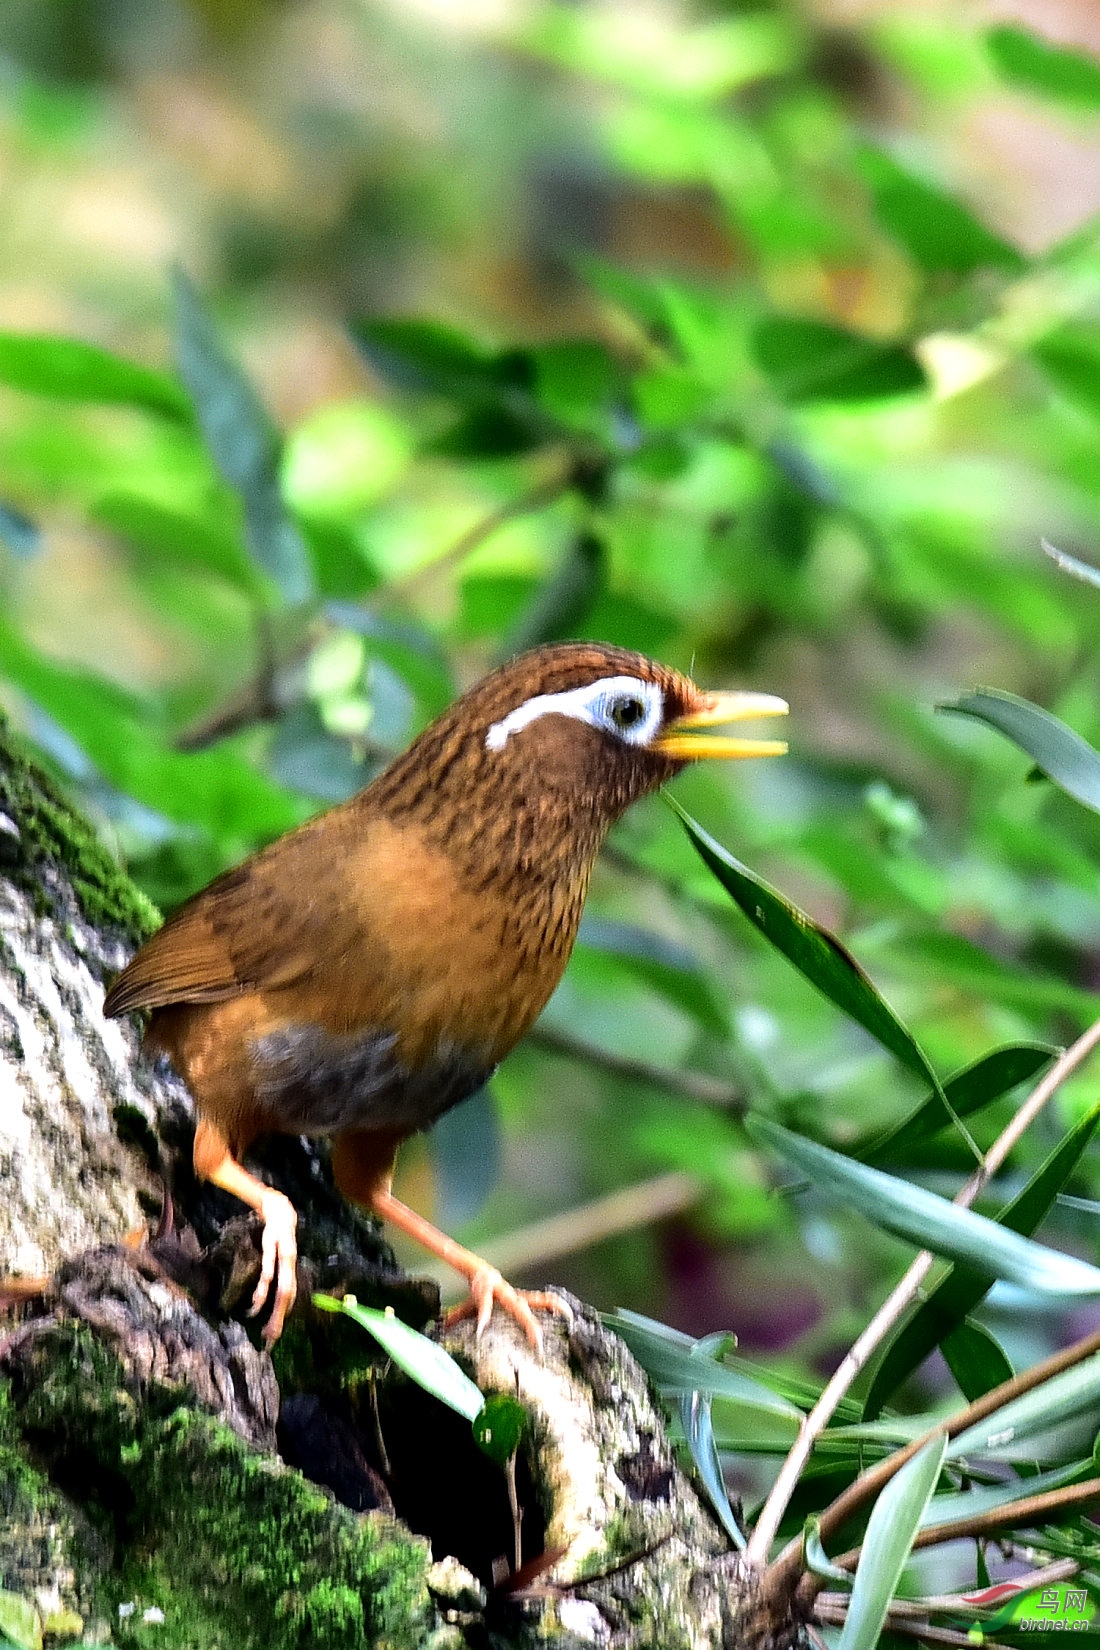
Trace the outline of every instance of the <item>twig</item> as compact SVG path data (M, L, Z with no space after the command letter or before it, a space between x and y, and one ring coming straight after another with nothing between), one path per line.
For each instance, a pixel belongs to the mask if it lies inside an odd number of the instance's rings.
M1047 1516L1100 1499L1100 1477L1095 1477L1079 1484L1014 1501L964 1520L927 1527L919 1531L914 1542L914 1548L936 1545L947 1540L981 1537L1005 1528L1017 1528L1048 1520ZM835 1562L845 1566L849 1555L843 1555Z
M940 1433L953 1438L1012 1401L1100 1351L1100 1329L1006 1381L871 1468L841 1493L819 1517L819 1535L823 1545L868 1501L874 1498L901 1467ZM816 1592L815 1577L802 1576L801 1537L791 1541L766 1572L767 1591L780 1595L801 1579L801 1592Z
M258 663L252 676L222 705L176 735L174 747L182 753L196 752L235 732L256 722L275 720L285 708L280 702L276 689L278 668L270 613L259 607L254 614ZM304 657L312 644L312 640L298 648L298 655Z
M745 1553L749 1563L763 1568L792 1496L815 1445L837 1406L887 1335L912 1303L936 1258L928 1251L920 1252L841 1363L803 1423L760 1514ZM982 1191L1028 1127L1064 1081L1086 1059L1100 1041L1099 1019L1056 1061L988 1151L984 1161L952 1200L957 1206L968 1207Z
M507 501L478 520L437 557L380 587L366 605L372 607L395 596L404 597L435 581L439 575L459 565L499 530L516 518L534 512L554 500L571 486L577 473L578 460L570 454L566 462L553 473L513 499Z
M642 1083L648 1086L739 1114L744 1111L746 1104L744 1092L734 1085L704 1073L670 1068L619 1055L549 1026L541 1026L527 1036L528 1045L534 1043L551 1052L595 1066L613 1075Z
M196 751L257 722L276 720L286 708L277 692L279 671L302 661L314 647L315 635L296 647L282 663L276 658L269 615L261 610L257 618L260 659L253 676L220 707L176 737L175 747L182 752ZM382 585L362 605L370 610L396 597L407 596L460 563L510 520L539 509L568 489L578 475L583 461L571 454L568 462L521 494L482 517L432 561Z
M1048 1520L1049 1515L1100 1500L1100 1478L1093 1478L1078 1484L1012 1501L969 1518L919 1529L912 1545L914 1550L960 1539L976 1539L1006 1528L1026 1527ZM855 1569L863 1548L857 1545L832 1560L840 1568ZM1062 1560L1075 1565L1076 1561Z
M944 1628L934 1627L923 1621L917 1621L891 1611L886 1617L886 1625L895 1631L932 1643L963 1647L967 1650L972 1650L973 1643L968 1634ZM822 1601L817 1618L827 1625L843 1625L847 1615L847 1605ZM999 1640L983 1639L983 1650L1008 1650Z
M1080 1562L1072 1558L1061 1558L1040 1568L1011 1578L1014 1586L1025 1592L1070 1579L1080 1571ZM942 1596L928 1595L912 1601L896 1600L891 1603L891 1611L899 1613L960 1611L976 1608L972 1596L957 1593Z
M870 1469L839 1495L819 1517L819 1534L823 1542L838 1531L864 1504L875 1496L906 1462L916 1454L933 1438L942 1432L950 1439L985 1419L989 1415L1100 1350L1100 1331L1095 1331L1069 1347L1062 1349L998 1386ZM791 1541L769 1568L769 1578L775 1578L801 1555L801 1538Z
M674 1171L614 1192L572 1210L530 1224L479 1246L482 1257L506 1274L568 1254L605 1239L680 1213L699 1201L704 1187L697 1177Z

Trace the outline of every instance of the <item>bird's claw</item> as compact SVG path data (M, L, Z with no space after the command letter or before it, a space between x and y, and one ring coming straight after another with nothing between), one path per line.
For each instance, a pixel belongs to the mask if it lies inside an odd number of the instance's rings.
M541 1358L544 1351L542 1331L534 1315L533 1308L554 1312L564 1317L572 1324L573 1314L567 1303L556 1295L545 1291L520 1291L506 1281L498 1270L484 1262L469 1278L469 1298L445 1314L444 1321L447 1325L476 1315L476 1338L480 1339L489 1325L494 1305L499 1305L522 1329L528 1341Z
M293 1204L281 1193L269 1188L264 1195L260 1212L263 1225L260 1274L248 1314L253 1317L261 1311L274 1283L275 1289L270 1316L261 1334L269 1349L281 1335L286 1316L296 1297L296 1234L297 1216Z

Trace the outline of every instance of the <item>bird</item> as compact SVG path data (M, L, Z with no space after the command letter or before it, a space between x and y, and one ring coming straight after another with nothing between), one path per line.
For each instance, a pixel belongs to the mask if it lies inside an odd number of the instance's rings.
M703 691L686 675L635 652L600 643L563 641L521 654L477 681L360 792L277 839L190 897L136 953L106 992L106 1016L146 1011L145 1047L168 1058L189 1089L196 1114L193 1160L197 1175L241 1199L262 1220L261 1271L250 1306L254 1316L271 1300L262 1336L269 1347L278 1339L296 1295L296 1212L289 1198L244 1168L243 1154L264 1133L330 1137L333 1177L341 1194L409 1235L465 1277L479 1335L498 1305L542 1348L534 1309L557 1309L553 1294L517 1291L493 1267L393 1196L392 1179L398 1145L479 1090L533 1023L558 983L573 947L594 861L610 827L631 804L696 761L782 754L786 744L713 733L728 722L787 714L786 702L767 693Z

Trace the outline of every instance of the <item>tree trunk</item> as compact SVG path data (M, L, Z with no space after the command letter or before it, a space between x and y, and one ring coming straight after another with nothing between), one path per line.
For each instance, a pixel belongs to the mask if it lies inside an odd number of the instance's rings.
M416 1325L434 1314L433 1288L398 1275L373 1226L334 1194L322 1149L280 1141L261 1160L300 1210L302 1297L272 1360L245 1329L244 1310L258 1271L255 1220L190 1174L190 1102L180 1082L140 1056L135 1026L102 1019L103 986L157 919L78 815L0 727L0 1274L50 1277L0 1328L0 1631L21 1645L54 1639L187 1650L329 1650L537 1646L715 1650L791 1639L755 1617L751 1579L675 1459L643 1375L625 1347L578 1301L571 1320L550 1321L542 1361L499 1313L480 1344L465 1323L443 1339L484 1391L519 1395L530 1423L516 1462L513 1501L505 1473L477 1450L468 1424L388 1366L358 1326L308 1305L316 1287L393 1307Z

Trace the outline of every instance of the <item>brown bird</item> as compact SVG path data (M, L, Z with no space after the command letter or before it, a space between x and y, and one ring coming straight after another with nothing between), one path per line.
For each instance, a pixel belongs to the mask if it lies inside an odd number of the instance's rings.
M107 993L105 1014L150 1010L145 1043L168 1054L191 1091L197 1110L195 1172L243 1200L263 1221L262 1268L251 1309L257 1313L275 1285L265 1339L274 1343L296 1294L296 1212L288 1199L242 1167L242 1153L265 1132L332 1136L334 1177L343 1194L408 1233L466 1277L481 1330L496 1302L518 1320L536 1346L541 1338L530 1306L554 1307L553 1297L516 1292L493 1268L396 1199L390 1189L397 1145L479 1089L533 1022L558 983L572 948L595 856L611 824L635 801L695 760L779 754L784 744L711 735L705 730L735 720L786 713L784 701L758 693L705 693L679 673L632 652L600 644L573 643L537 648L477 682L361 793L278 840L192 897L138 952Z

